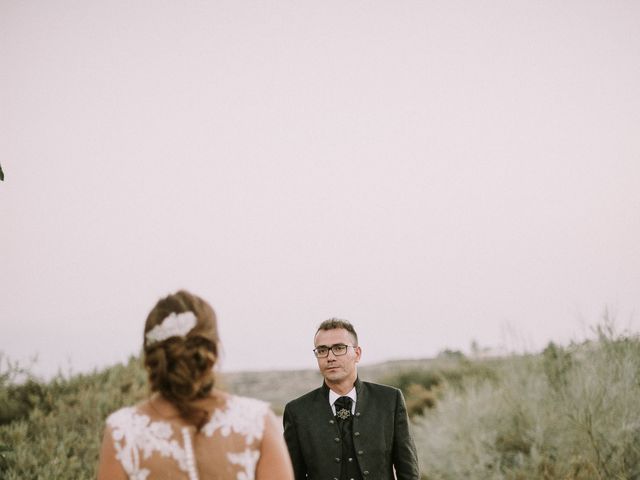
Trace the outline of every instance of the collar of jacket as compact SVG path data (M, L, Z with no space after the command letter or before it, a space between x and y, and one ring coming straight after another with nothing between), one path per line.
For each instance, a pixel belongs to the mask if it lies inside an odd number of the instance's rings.
M358 400L359 401L361 396L362 390L362 383L358 376L355 382L354 383ZM329 393L330 389L324 381L323 382L322 387L323 395L326 399L328 402L329 397Z

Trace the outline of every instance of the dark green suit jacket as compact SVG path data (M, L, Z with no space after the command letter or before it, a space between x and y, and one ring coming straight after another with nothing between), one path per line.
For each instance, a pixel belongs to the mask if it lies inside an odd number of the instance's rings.
M396 388L358 380L355 385L357 394L356 409L353 419L353 440L360 471L364 480L394 480L394 469L398 480L416 480L420 478L416 449L410 434L405 402L401 392ZM339 429L329 403L329 388L324 385L288 403L284 411L284 435L292 461L296 480L339 480L342 457Z

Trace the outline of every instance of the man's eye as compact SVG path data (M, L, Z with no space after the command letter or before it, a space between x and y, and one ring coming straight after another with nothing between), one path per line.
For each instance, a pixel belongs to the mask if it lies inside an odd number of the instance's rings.
M326 353L328 350L329 349L325 347L321 347L316 349L317 353L322 354Z

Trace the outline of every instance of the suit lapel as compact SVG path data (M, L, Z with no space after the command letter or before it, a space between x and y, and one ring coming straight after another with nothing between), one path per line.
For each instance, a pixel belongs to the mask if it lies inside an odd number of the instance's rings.
M336 434L340 432L329 401L329 389L327 385L323 383L322 387L318 390L318 394L314 403L314 410L318 413L316 418L320 419L322 430L330 433L333 438Z

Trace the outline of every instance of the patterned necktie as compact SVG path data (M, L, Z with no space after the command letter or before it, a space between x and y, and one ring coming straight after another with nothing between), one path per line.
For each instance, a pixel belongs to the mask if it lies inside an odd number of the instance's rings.
M351 415L352 399L347 396L342 396L337 399L334 404L336 412L336 417L341 420L345 420L352 416Z

